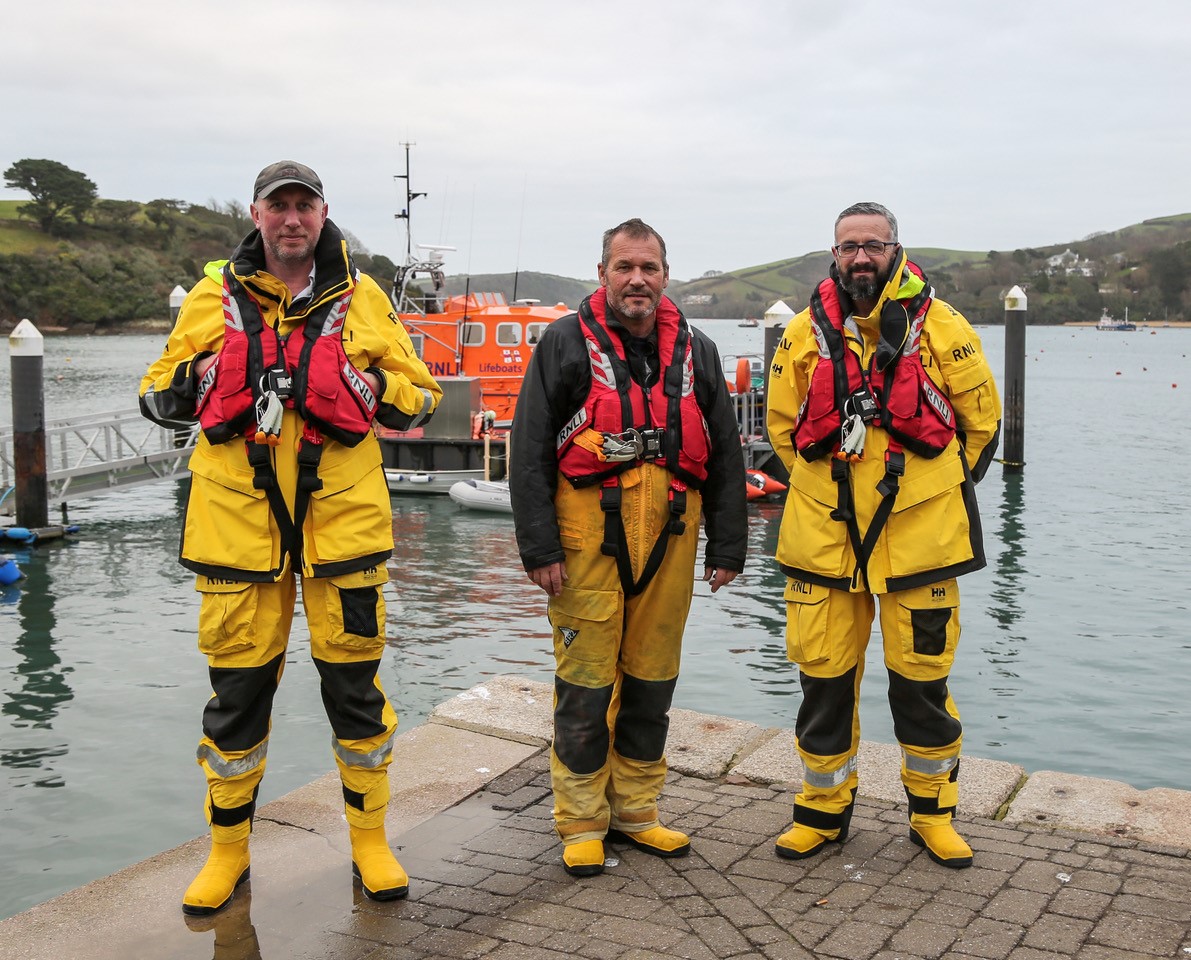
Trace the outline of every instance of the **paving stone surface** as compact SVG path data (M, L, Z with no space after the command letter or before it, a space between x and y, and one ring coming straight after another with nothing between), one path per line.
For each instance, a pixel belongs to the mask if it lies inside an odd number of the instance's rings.
M690 856L663 861L622 845L608 845L605 874L580 880L565 875L551 825L547 761L543 752L526 760L479 793L397 838L400 858L412 876L410 900L382 905L359 899L334 940L323 930L307 954L289 943L287 957L531 960L635 960L654 957L881 960L974 960L978 958L1110 960L1191 956L1191 853L1171 847L1156 851L1133 842L982 819L964 821L977 859L969 870L947 871L908 841L904 808L866 799L857 805L848 841L806 861L790 862L775 857L772 840L788 825L790 795L772 786L713 782L671 773L662 802L663 819L679 829L697 823ZM262 942L260 957L273 957Z
M848 840L808 860L790 862L774 856L773 840L788 826L792 796L781 784L746 781L738 774L714 780L671 772L661 803L664 822L693 834L691 855L659 860L625 845L608 845L605 874L580 880L565 875L552 825L547 750L540 748L509 766L470 795L391 837L411 880L409 900L379 904L363 898L333 840L275 817L263 820L259 860L232 905L214 917L183 923L175 899L197 859L193 844L0 924L0 960L154 958L158 960L391 960L564 960L640 960L663 957L748 960L1005 960L1191 958L1191 850L1116 836L1058 829L1048 823L1010 823L968 815L960 824L976 853L972 869L943 869L908 841L905 805L864 797L858 802ZM464 751L480 749L466 728L453 741Z

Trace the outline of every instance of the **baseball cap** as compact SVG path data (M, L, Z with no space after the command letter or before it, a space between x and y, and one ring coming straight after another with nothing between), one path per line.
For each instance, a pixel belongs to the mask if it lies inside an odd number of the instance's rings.
M254 186L253 201L270 194L279 187L290 184L302 185L315 193L320 199L324 199L323 186L319 177L310 167L295 161L283 160L268 165L257 176Z

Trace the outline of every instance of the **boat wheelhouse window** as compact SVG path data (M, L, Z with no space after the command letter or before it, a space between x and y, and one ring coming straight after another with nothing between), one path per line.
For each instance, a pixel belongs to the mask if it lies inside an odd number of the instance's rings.
M420 358L424 358L424 335L410 332L409 335L416 355Z
M497 345L509 347L521 345L521 324L513 322L505 322L497 325L496 332L496 339Z
M464 323L462 331L462 344L470 346L477 346L482 345L485 341L485 329L482 323Z
M537 322L531 323L526 326L527 337L526 342L530 345L536 345L540 340L545 329L548 324L544 323Z

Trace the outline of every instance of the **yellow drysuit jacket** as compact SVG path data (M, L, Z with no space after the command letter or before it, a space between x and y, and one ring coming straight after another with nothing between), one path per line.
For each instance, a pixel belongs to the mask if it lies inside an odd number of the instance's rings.
M789 577L838 588L879 594L939 581L985 566L982 538L972 485L983 475L995 450L1001 415L1000 397L977 334L963 316L947 303L935 298L928 309L921 336L920 354L929 378L951 399L961 433L937 458L929 459L905 450L905 471L895 503L867 563L868 582L856 574L858 565L846 524L831 517L840 499L830 455L809 463L794 451L793 433L819 354L809 307L790 320L772 360L767 390L767 424L771 444L791 475L776 557ZM889 436L876 420L868 426L863 460L848 464L848 476L860 534L867 532L882 495L876 490L884 475ZM878 340L878 322L883 304L899 292L906 260L903 252L870 316L858 317L846 340L866 370Z
M242 266L259 250L259 233L250 234L233 256L237 274L262 307L263 320L283 335L300 331L309 312L345 290L345 281L355 287L342 332L342 345L349 361L361 371L371 368L384 374L377 417L383 421L385 411L419 420L431 414L443 392L414 349L387 296L369 276L355 273L340 232L327 220L316 251L316 288L313 298L291 314L291 294L283 282L264 271L262 259L256 272L241 275ZM189 463L192 478L179 557L184 566L211 577L264 582L280 579L287 567L281 531L264 490L257 488L244 437L213 445L201 433ZM371 432L354 448L325 438L317 474L323 485L312 493L302 528L303 576L337 576L383 563L393 550L391 508L378 439ZM194 419L194 379L191 369L197 359L220 350L224 334L220 263L213 263L185 300L163 353L149 368L140 386L142 412L152 419L168 422ZM297 450L304 424L295 410L285 410L280 445L271 448L272 470L292 516L297 472Z

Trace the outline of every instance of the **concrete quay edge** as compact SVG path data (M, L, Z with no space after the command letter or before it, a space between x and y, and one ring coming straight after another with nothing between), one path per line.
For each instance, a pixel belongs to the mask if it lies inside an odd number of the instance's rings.
M959 817L976 816L1020 825L1029 824L1191 850L1191 792L1164 787L1140 790L1122 782L1051 771L1028 773L1019 765L964 755L961 766ZM699 778L772 785L796 784L801 776L792 730L761 727L745 721L675 708L672 712L666 753L671 770ZM506 674L477 685L435 707L428 722L546 747L551 739L553 687L548 683ZM897 804L906 802L900 778L900 750L896 745L862 741L859 754L859 797Z
M511 675L487 680L439 705L427 722L396 737L390 781L393 794L386 825L400 857L424 868L415 874L421 891L435 861L447 869L469 870L452 862L456 836L466 839L500 803L476 802L493 785L542 754L550 742L552 685ZM182 959L210 955L210 941L193 936L213 929L202 920L179 923L178 898L206 854L207 840L201 837L0 921L0 959L111 960L140 956ZM254 892L259 900L252 920L274 945L292 935L293 956L304 955L310 929L353 938L374 907L349 883L350 855L337 774L331 773L260 808L253 833L253 881L224 913L248 912ZM1073 833L1101 844L1138 843L1153 853L1187 857L1191 844L1191 793L1163 788L1141 791L1121 783L1044 771L1027 777L1020 766L965 757L961 785L961 816ZM673 774L726 784L747 793L793 782L798 774L792 732L690 711L673 710L668 751ZM865 742L860 755L861 801L904 823L889 804L903 804L897 747ZM546 805L537 844L555 847ZM697 835L695 840L713 852L723 844L718 838ZM516 792L549 794L540 784L528 784ZM985 837L992 824L971 823L973 833Z

